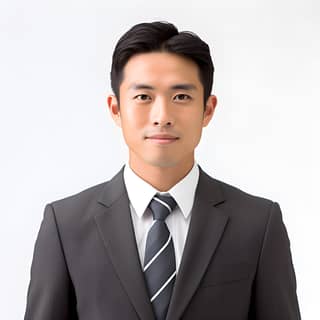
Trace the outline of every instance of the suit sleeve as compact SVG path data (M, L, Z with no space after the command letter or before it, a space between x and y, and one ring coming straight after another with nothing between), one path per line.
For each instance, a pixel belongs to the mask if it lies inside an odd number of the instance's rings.
M28 289L26 310L24 320L77 320L75 297L74 291L65 260L56 222L54 210L51 204L47 204L44 211L44 215L36 241L34 249L29 287Z
M259 259L258 267L254 284L252 301L249 319L262 320L301 320L296 291L296 279L290 249L290 243L285 225L283 223L281 210L279 204L275 202L272 205L266 227L262 246Z

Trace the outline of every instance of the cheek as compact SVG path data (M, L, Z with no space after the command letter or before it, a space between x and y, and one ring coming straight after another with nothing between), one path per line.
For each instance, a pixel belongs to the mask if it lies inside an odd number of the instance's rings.
M185 124L189 124L185 127L185 131L184 133L189 145L195 146L198 144L201 137L203 125L203 119L202 115L196 114L194 114L193 117L188 119L189 120L185 122Z
M190 129L186 132L190 135L198 135L200 131L201 132L203 124L203 114L198 112L192 112L194 113L186 114L182 120L183 125L187 127Z
M130 140L130 135L132 135L131 139L134 139L134 135L135 135L137 131L143 130L147 123L147 117L146 112L143 112L143 110L138 108L127 106L126 105L126 110L123 111L121 115L121 122L122 128L124 132L128 137Z

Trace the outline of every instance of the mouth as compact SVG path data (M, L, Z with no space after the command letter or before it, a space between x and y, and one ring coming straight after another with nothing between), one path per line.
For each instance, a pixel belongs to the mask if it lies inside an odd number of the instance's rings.
M154 134L156 135L147 136L145 139L158 144L169 144L173 143L179 139L178 137L166 134Z

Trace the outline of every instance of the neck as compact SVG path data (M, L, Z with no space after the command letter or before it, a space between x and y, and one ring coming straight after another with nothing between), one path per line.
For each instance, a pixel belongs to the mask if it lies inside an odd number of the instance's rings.
M189 173L192 168L194 164L194 159L187 161L184 163L180 163L176 166L162 167L156 166L149 164L144 163L142 164L131 159L129 159L129 164L131 169L142 179L151 185L156 189L161 192L165 192L169 190Z

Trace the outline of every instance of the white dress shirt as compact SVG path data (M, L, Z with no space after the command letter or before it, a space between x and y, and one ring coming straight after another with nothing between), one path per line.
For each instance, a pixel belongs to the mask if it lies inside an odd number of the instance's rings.
M128 194L130 205L131 214L141 265L144 266L144 257L147 235L150 228L153 222L152 211L148 208L148 204L156 193L163 194L169 194L174 198L177 203L177 207L169 215L165 221L172 236L175 251L176 267L177 273L179 268L182 255L189 227L191 216L191 210L193 205L195 193L199 177L199 168L195 162L192 168L187 175L167 192L160 192L152 186L135 174L127 163L124 169L124 181Z

